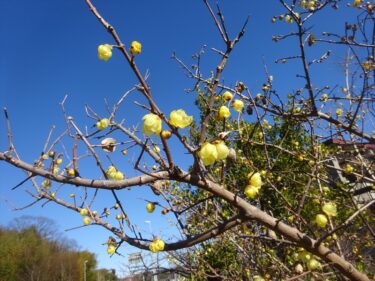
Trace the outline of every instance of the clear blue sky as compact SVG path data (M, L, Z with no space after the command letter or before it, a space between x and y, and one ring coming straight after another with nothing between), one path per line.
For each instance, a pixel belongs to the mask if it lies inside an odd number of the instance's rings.
M119 53L115 52L111 60L105 62L97 59L97 45L105 43L113 44L112 39L89 11L83 0L8 1L0 0L0 32L2 40L0 46L0 106L8 108L12 124L15 145L22 158L30 162L38 157L50 128L53 124L57 126L56 134L64 130L63 116L59 104L65 94L70 95L65 105L69 115L73 116L79 125L93 125L93 121L85 117L84 105L88 104L102 116L106 116L105 97L111 105L137 81ZM218 57L210 51L209 47L222 48L222 43L203 1L187 1L177 0L149 1L98 0L93 1L101 13L117 30L126 45L136 39L143 44L143 52L136 60L143 74L147 69L152 73L149 80L155 99L166 113L173 109L185 108L187 112L197 115L193 105L194 97L184 93L184 89L191 87L194 82L187 79L175 61L170 58L173 51L189 65L193 63L191 55L197 52L205 43L208 47L203 62L205 76L215 67ZM292 63L283 65L272 63L277 57L295 56L295 41L289 40L275 44L271 40L272 35L284 34L296 28L283 22L271 25L271 17L284 12L278 1L237 1L219 1L225 14L230 34L235 35L248 14L250 19L246 35L234 52L224 74L225 82L232 86L238 81L243 81L255 92L259 91L266 78L263 68L262 56L275 80L275 85L285 97L289 90L303 86L302 81L295 78L296 71L301 67ZM40 204L19 212L12 212L4 200L9 200L20 207L32 200L24 191L28 184L11 193L10 188L23 179L24 174L0 162L0 224L6 225L14 218L25 214L54 218L63 230L83 224L80 216L59 206L48 204L42 208ZM148 231L145 220L151 220L154 233L166 239L176 234L168 221L171 217L161 217L159 211L151 215L146 213L143 199L154 200L152 193L145 188L137 188L132 191L119 193L131 218L139 228ZM66 232L67 236L76 240L81 247L96 253L101 267L120 269L122 263L126 263L127 259L119 257L108 258L104 244L110 233L96 227L92 227ZM325 73L319 69L312 69L315 86L344 84L342 69L337 65L342 61L345 51L334 52L325 67ZM317 34L326 28L335 31L341 30L343 23L334 23L331 11L318 17L311 25ZM128 126L139 124L144 113L129 103L120 110L120 116L125 119ZM5 150L7 145L5 123L1 117L0 128L0 150ZM101 192L98 197L99 206L107 204L111 197ZM332 14L338 19L348 15L348 7ZM321 55L328 49L317 45L311 53ZM125 244L121 250L124 255L137 250ZM181 154L178 162L182 165L189 165ZM127 174L132 174L130 164L123 168ZM88 168L86 176L91 174ZM70 143L65 143L67 150Z

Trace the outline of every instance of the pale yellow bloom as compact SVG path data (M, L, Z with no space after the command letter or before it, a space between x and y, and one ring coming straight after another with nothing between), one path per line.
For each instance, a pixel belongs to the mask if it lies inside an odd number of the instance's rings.
M251 185L257 188L260 188L262 184L262 181L261 176L259 172L255 172L257 173L249 173L248 176L249 181L249 185Z
M170 113L170 121L169 119L170 124L178 128L184 128L188 126L192 123L193 119L193 117L192 116L188 116L183 109L178 109L180 110L175 110Z
M226 159L229 153L229 149L224 142L225 141L217 141L215 144L215 145L217 152L217 160L222 160Z
M322 209L325 214L330 217L333 216L331 217L337 216L337 208L335 203L332 202L328 202L323 205Z
M102 119L96 123L96 126L98 130L103 130L109 126L110 124L110 123L109 119L105 118Z
M130 50L131 54L133 55L137 55L141 53L142 46L141 43L138 42L138 41L134 41L131 43Z
M225 118L229 118L231 114L230 113L229 108L225 106L221 106L219 110L219 118L221 119Z
M105 44L103 45L99 45L98 50L98 55L99 59L101 59L105 61L108 61L112 56L112 46L109 45L109 44Z
M315 221L318 226L322 228L323 228L327 225L328 221L327 217L323 214L320 214L316 215Z
M165 245L164 241L160 239L157 239L153 241L149 244L149 248L151 252L155 253L161 251L163 251L165 246Z
M113 255L115 253L116 247L113 245L109 245L107 249L107 253L110 255Z
M258 193L259 189L259 188L256 187L251 185L249 185L245 187L245 191L244 192L245 196L251 199L254 199Z
M227 91L225 93L224 91L223 98L224 100L228 101L232 99L233 98L233 94L231 92Z
M89 225L91 222L91 221L90 217L87 216L83 218L83 222L85 225Z
M237 99L233 101L232 106L235 111L238 112L242 111L243 107L244 109L244 105L243 101L242 101L238 99Z
M84 208L80 210L80 215L85 216L88 214L88 210Z
M207 142L203 144L199 152L198 153L199 158L202 160L204 165L207 166L212 164L216 161L218 157L218 153L215 145L212 144Z
M143 116L143 121L144 121L143 125L142 130L145 134L149 136L153 134L158 135L159 135L162 129L162 122L161 118L157 115L150 113Z

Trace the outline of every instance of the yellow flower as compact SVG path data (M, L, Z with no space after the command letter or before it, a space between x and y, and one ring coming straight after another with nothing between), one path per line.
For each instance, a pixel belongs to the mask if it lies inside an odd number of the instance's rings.
M159 116L158 116L154 114L151 113L144 115L143 118L144 123L143 124L142 130L145 134L149 136L153 134L158 135L159 135L162 129L162 121Z
M331 217L337 216L337 209L336 204L332 202L328 202L323 205L322 209L325 214L330 217L333 216Z
M96 126L98 130L102 130L106 128L110 125L110 123L109 119L105 118L101 119L98 123L97 121Z
M113 180L123 180L124 178L124 174L122 172L118 171L115 173L114 174Z
M233 94L228 91L226 91L225 93L224 91L223 98L224 100L228 101L232 99L233 98Z
M85 225L89 225L91 222L91 221L90 217L87 216L83 218L83 221Z
M164 241L160 239L157 239L153 241L149 244L149 248L151 252L155 253L161 251L163 251L165 246L165 245Z
M350 164L346 164L344 172L347 174L351 174L354 170L354 169Z
M245 191L244 192L245 196L251 199L254 199L258 193L259 189L259 188L256 187L251 185L249 185L245 187Z
M137 42L139 41L134 41L131 43L130 50L131 54L135 56L136 55L140 54L141 52L142 47L141 43Z
M115 177L117 170L114 166L109 166L109 167L106 172L106 175L109 177L107 178L113 179Z
M217 152L217 160L221 160L226 159L229 153L229 149L224 142L225 141L216 141L215 145Z
M80 210L80 215L85 216L88 214L88 210L84 208Z
M328 221L327 217L323 214L320 214L316 215L315 221L318 226L322 228L323 228L327 225Z
M262 184L262 181L260 173L256 172L257 173L249 173L248 176L249 181L249 185L253 186L257 188L260 188Z
M112 46L109 45L109 44L105 44L103 45L99 45L98 50L98 55L99 59L101 59L105 61L108 61L112 56Z
M343 111L341 108L339 108L337 109L336 110L336 115L340 117L341 115L342 117Z
M199 152L198 153L199 158L202 160L204 165L207 166L212 164L216 161L218 157L218 153L215 145L212 144L207 142L203 144Z
M116 247L113 245L109 245L107 249L107 253L110 255L113 255L115 253Z
M320 269L321 267L321 266L320 262L313 258L311 259L307 262L307 266L309 270L313 270Z
M178 128L184 128L188 126L192 123L193 119L193 117L186 114L184 110L180 109L179 110L175 110L170 113L170 121L169 119L170 124Z
M244 107L244 105L243 101L237 99L233 101L232 106L235 111L238 112L242 111Z
M293 23L293 20L291 16L290 15L286 15L285 18L285 22L288 23Z
M224 106L221 106L219 110L219 118L221 119L225 118L229 118L230 116L231 115L229 110L228 107Z

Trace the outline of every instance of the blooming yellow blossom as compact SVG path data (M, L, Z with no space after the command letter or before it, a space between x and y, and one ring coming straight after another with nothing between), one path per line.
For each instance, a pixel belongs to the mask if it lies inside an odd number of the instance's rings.
M99 45L98 50L98 55L99 59L101 59L105 61L108 61L112 56L112 46L108 44L103 44L105 45Z
M110 123L109 119L105 118L102 119L96 123L96 126L98 130L103 130L109 126L110 124Z
M164 249L165 245L164 241L160 239L155 239L157 240L152 241L149 246L150 251L154 253L161 251L165 250Z
M216 161L218 157L218 153L215 145L212 144L207 142L203 144L199 152L198 153L199 158L202 160L204 165L207 166L212 164Z
M230 116L231 115L229 110L228 107L224 106L221 106L219 110L219 117L220 119L229 118Z
M243 101L242 101L238 99L237 99L233 101L232 106L235 111L238 112L242 111L244 107L244 105Z
M323 205L322 209L325 214L330 217L333 216L331 217L337 216L337 208L335 203L332 202L328 202Z
M88 210L84 208L83 207L80 211L80 215L85 216L88 214Z
M183 109L178 109L180 110L175 110L170 113L170 118L169 123L178 128L184 128L188 126L192 123L193 119L193 117L192 116L188 116Z
M258 193L259 189L259 188L256 187L251 185L249 185L245 187L245 191L244 192L245 196L251 199L254 199Z
M323 228L327 225L328 221L327 217L323 214L320 214L316 215L315 221L318 226L322 228Z
M224 100L228 101L232 99L233 98L233 94L231 92L227 91L225 93L224 91L223 98Z
M224 142L225 141L216 141L214 145L215 145L217 152L217 159L215 160L222 160L226 159L229 153L229 149Z
M131 43L130 50L131 54L135 56L136 55L140 54L141 52L142 47L141 43L137 42L139 41L134 41Z
M257 188L260 188L262 184L262 181L261 176L259 172L255 172L257 173L249 173L248 176L249 181L249 185L253 186Z
M159 135L162 129L162 121L160 117L154 114L150 113L145 115L144 114L143 119L144 123L143 124L142 130L145 134L149 136L153 134L158 135Z

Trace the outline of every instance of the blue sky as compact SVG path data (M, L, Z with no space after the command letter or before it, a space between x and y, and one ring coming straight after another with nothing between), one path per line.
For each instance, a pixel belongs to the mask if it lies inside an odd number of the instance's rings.
M93 126L93 121L85 116L84 107L87 103L102 116L106 116L105 97L111 105L137 81L120 54L115 52L111 60L105 62L97 59L97 45L105 43L113 44L112 39L89 11L83 0L20 1L0 1L0 33L2 38L0 46L0 106L8 108L12 124L14 140L18 152L24 160L31 162L38 157L51 126L56 125L56 136L64 130L63 114L59 105L65 95L70 95L65 105L68 112L80 126ZM108 1L98 0L93 2L105 18L115 27L125 44L137 39L143 46L143 51L136 61L143 74L148 69L151 75L149 80L155 100L166 113L178 108L185 108L187 112L196 116L197 112L194 106L194 96L185 93L184 89L192 87L194 81L188 80L178 65L170 58L173 51L190 66L193 62L190 56L198 51L205 43L208 47L202 62L204 74L208 75L218 61L217 55L210 51L211 47L222 49L223 45L203 1L124 1L116 0ZM296 45L294 39L275 44L270 40L273 35L284 34L294 30L295 26L284 23L271 24L271 17L284 12L278 1L220 1L232 37L239 30L246 16L250 16L247 33L235 50L223 75L225 82L232 87L238 81L243 81L255 92L260 91L262 83L267 82L263 67L263 59L267 63L270 73L275 77L275 85L285 98L289 90L302 86L302 81L294 77L301 66L292 62L284 65L272 63L277 58L295 55ZM25 191L27 184L12 193L9 189L23 179L23 173L0 162L0 224L6 225L14 218L25 214L50 217L56 220L62 230L81 225L81 216L50 203L41 208L40 204L18 212L12 212L4 200L9 200L20 207L32 201ZM160 210L152 214L146 214L144 199L151 200L156 199L148 189L141 187L131 191L119 193L132 220L140 228L148 232L147 220L151 221L154 233L167 239L177 233L168 221L173 217L160 215ZM118 257L108 258L103 244L110 234L97 226L66 232L67 236L76 240L81 247L97 254L100 266L120 270L122 263L126 263L126 258ZM330 57L323 72L320 68L312 69L314 86L344 85L344 78L340 65L346 50L339 50ZM316 35L327 28L331 31L342 31L343 22L332 20L332 12L329 8L329 13L324 12L311 25ZM118 113L128 126L139 124L144 112L129 102ZM5 123L2 118L0 129L0 149L5 150L7 146ZM100 191L98 198L98 208L107 204L113 198ZM318 46L311 49L310 58L323 54L328 46ZM189 161L175 146L174 150L178 155L178 163L186 167ZM337 18L350 17L348 7L333 13ZM120 250L124 255L138 250L126 245ZM132 175L130 163L123 165L127 175ZM57 147L63 151L70 148L68 141ZM92 174L89 164L86 168L86 176ZM138 93L133 99L143 101ZM129 159L137 156L130 154ZM65 195L71 191L67 188Z

